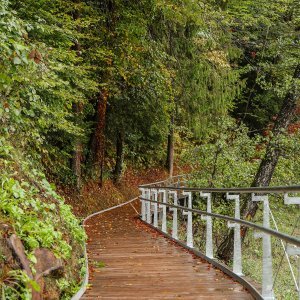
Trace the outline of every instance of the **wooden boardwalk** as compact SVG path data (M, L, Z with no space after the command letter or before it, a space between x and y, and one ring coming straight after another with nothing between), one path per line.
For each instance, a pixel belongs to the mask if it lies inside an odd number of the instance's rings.
M89 258L90 270L89 282L91 286L81 299L186 299L253 299L251 295L238 283L210 265L158 234L155 230L151 229L138 220L135 208L138 209L138 202L124 206L94 217L87 221L86 228L89 238L87 248Z

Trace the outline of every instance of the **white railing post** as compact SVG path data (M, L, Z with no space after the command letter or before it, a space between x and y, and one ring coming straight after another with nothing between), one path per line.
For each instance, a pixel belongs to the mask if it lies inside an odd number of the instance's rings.
M271 236L266 233L259 233L254 236L263 239L263 263L262 286L262 295L263 299L274 299L273 282L273 276L272 259ZM260 202L259 201L263 202L263 226L266 228L270 228L269 203L268 196L256 196L252 192L252 201Z
M294 279L296 288L298 292L298 296L299 300L300 300L300 247L293 247L289 245L288 246L285 253L288 255L297 255L298 257L298 282L296 282L294 274L290 264L290 261L288 260L293 278ZM300 197L292 197L288 196L288 193L285 193L284 196L284 204L289 205L300 205Z
M143 200L141 199L141 212L142 220L145 221L146 221L145 206L145 200ZM140 190L141 194L141 198L146 198L145 197L145 189L143 188L138 189Z
M149 201L145 202L147 203L146 208L146 222L150 224L151 224L151 202ZM147 192L146 199L152 200L151 199L151 189L148 189Z
M183 215L187 215L187 246L191 248L193 248L193 234L192 217L192 212L190 211L186 211L188 212L182 211ZM184 192L181 194L189 196L188 197L188 208L191 209L192 209L192 193L190 192Z
M162 208L162 231L165 233L167 233L167 225L166 216L167 206L162 204L161 205L160 203L159 208ZM157 192L160 193L162 193L163 197L162 203L167 203L167 191L163 189L161 189Z
M228 227L230 228L234 228L234 245L233 266L233 272L240 276L242 276L243 275L242 270L242 258L241 243L240 224L238 223L234 223L228 222ZM235 219L240 219L240 202L239 195L231 195L228 193L226 193L226 198L229 200L235 200Z
M154 215L153 220L153 226L157 228L158 226L158 204L156 203L151 203L154 210L153 215ZM152 194L154 202L155 201L157 201L157 190L152 190Z
M201 219L206 220L206 256L210 258L213 258L213 242L212 223L212 217L210 216L202 216L201 214ZM207 212L210 213L211 213L211 193L204 193L200 192L200 196L206 198L207 200Z
M298 285L297 289L298 295L298 299L300 300L300 247L292 246L293 245L288 245L286 249L287 254L291 256L297 256L298 268Z
M178 219L177 208L173 208L171 207L170 209L173 213L173 219L172 234L172 238L177 239L178 239ZM173 195L173 204L177 206L178 205L177 198L177 191L169 191L169 194Z
M288 193L285 193L284 196L284 204L290 205L293 204L300 205L300 197L292 197L288 196Z

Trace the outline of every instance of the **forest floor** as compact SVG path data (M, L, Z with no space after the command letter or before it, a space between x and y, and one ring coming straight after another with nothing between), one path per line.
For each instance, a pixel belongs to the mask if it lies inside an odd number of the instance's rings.
M90 180L84 184L80 194L72 188L67 186L60 188L60 191L63 195L67 204L71 205L73 208L73 212L79 217L85 217L93 213L124 202L129 200L139 195L138 185L149 183L167 179L168 175L167 171L163 168L153 168L142 170L137 170L128 168L124 173L121 179L118 183L114 183L113 180L109 179L104 180L102 186L100 186L99 182ZM188 173L183 169L176 168L174 173L179 174Z

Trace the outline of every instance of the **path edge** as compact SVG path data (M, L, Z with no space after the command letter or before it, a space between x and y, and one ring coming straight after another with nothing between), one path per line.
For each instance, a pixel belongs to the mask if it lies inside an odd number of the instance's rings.
M84 276L83 281L80 288L77 292L71 299L72 300L78 300L83 296L86 291L88 284L89 275L87 250L86 247L86 243L84 243L84 255L86 271ZM112 210L126 205L140 198L138 197L136 197L128 201L109 208L96 212L88 216L83 220L82 225L84 227L86 222L91 218L95 216Z
M203 259L214 267L218 269L227 275L232 279L240 283L255 299L256 300L264 300L259 291L251 284L247 278L243 276L243 277L239 276L236 274L225 265L216 259L213 259L208 257L200 251L197 250L188 246L183 242L173 238L172 236L167 233L164 232L158 228L148 223L140 218L140 221L147 226L152 229L156 231L169 240L189 251L199 258Z

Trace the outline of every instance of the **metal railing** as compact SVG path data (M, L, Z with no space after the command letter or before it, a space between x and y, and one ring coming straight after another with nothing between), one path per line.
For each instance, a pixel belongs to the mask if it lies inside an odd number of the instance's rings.
M289 196L289 193L300 193L300 186L278 187L224 188L196 188L187 186L188 180L187 174L170 178L168 180L140 186L141 216L142 220L181 244L185 247L195 252L239 281L247 287L257 299L275 299L274 288L274 281L272 261L272 237L279 239L289 266L292 275L293 283L300 299L300 258L298 258L298 282L290 261L290 256L300 256L300 239L294 236L278 231L278 227L270 208L269 201L270 195L275 194L281 195L285 205L300 205L300 197L295 197ZM255 230L254 237L262 239L262 275L261 290L258 290L253 284L246 280L243 274L242 245L241 229L242 225ZM218 260L214 258L213 231L213 219L223 220L228 222L227 226L234 230L232 268L226 266ZM241 194L250 194L251 201L262 202L262 225L242 219L240 209ZM234 201L234 217L227 215L213 213L213 196L219 193L225 195L227 201ZM201 220L205 221L205 255L197 250L194 245L194 240L193 221L197 216L201 216ZM179 212L186 218L185 235L185 242L180 241L178 234L179 227L178 222ZM206 210L195 209L193 206L195 199L206 199ZM276 229L271 229L271 220L272 220ZM184 202L184 205L178 205L179 200ZM168 222L171 222L169 231L167 227Z

